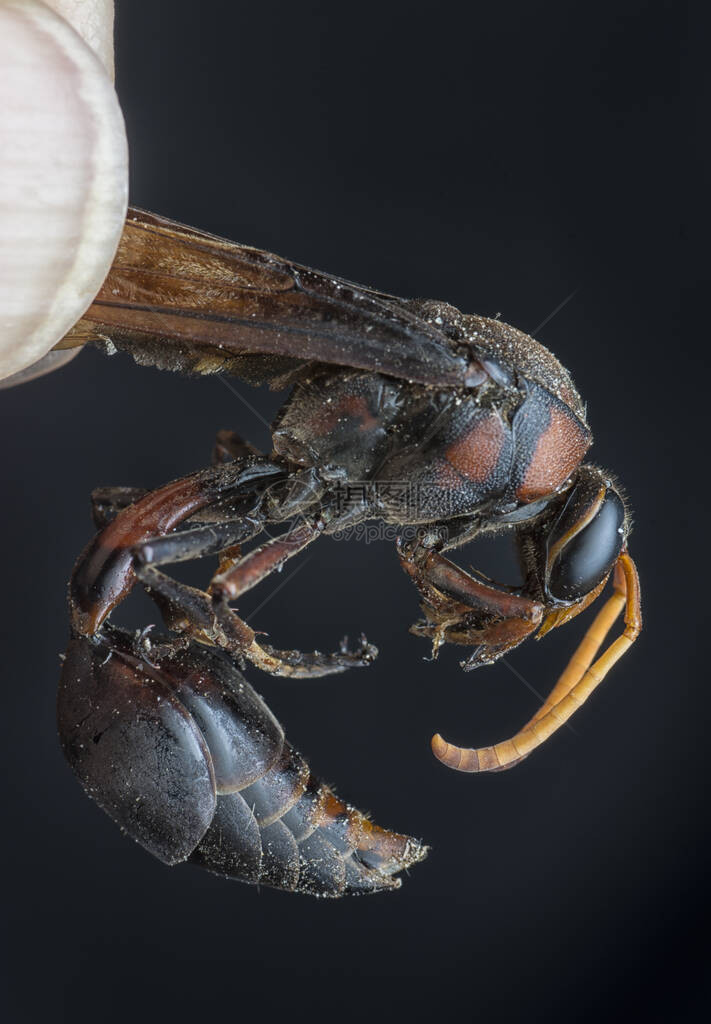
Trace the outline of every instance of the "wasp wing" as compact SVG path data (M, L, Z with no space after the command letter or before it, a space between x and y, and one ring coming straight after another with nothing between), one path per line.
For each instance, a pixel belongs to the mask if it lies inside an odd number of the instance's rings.
M130 209L115 261L95 301L60 347L102 339L130 352L138 361L166 368L201 373L224 371L264 381L304 364L318 362L379 372L428 385L444 387L473 385L482 379L481 367L471 359L469 351L425 319L408 302L295 264L263 251L234 243L136 209Z

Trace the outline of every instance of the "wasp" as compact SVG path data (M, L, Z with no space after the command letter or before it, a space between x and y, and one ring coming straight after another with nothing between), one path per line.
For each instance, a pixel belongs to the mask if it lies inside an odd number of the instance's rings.
M368 641L330 653L279 650L264 642L239 615L234 602L318 539L375 518L397 528L397 557L419 593L423 618L411 631L430 640L435 654L447 642L473 647L464 670L493 663L535 633L539 637L571 620L596 600L612 577L612 591L543 705L515 736L484 748L462 748L435 734L431 749L444 766L464 772L500 771L520 762L569 719L636 639L642 626L639 580L627 547L631 519L620 489L607 471L583 461L592 442L584 406L569 374L543 344L498 320L463 313L443 302L400 299L131 208L112 269L94 302L63 345L93 343L129 352L139 363L194 374L224 372L289 393L272 426L272 451L264 455L228 430L219 433L211 466L150 492L130 487L101 488L92 495L98 532L77 561L68 589L72 632L60 685L59 726L64 751L86 789L128 833L168 864L189 860L231 877L324 896L393 888L399 872L427 853L421 842L378 827L315 779L241 671L248 662L271 674L295 677L318 676L368 665L378 652ZM524 584L506 587L456 565L447 554L484 534L507 531L515 538ZM163 637L133 636L110 624L110 614L138 583L154 599L170 632ZM204 591L176 581L162 567L207 556L218 556L217 569ZM624 631L604 650L608 634L624 609Z

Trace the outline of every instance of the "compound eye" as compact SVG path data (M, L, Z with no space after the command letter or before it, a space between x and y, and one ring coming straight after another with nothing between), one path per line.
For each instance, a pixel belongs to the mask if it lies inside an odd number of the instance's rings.
M608 489L593 502L573 500L579 496L573 495L556 524L549 540L549 557L553 564L549 566L548 593L555 599L563 601L576 601L585 596L604 580L619 556L624 540L625 508L619 496L613 489ZM571 522L571 513L577 513L576 521Z

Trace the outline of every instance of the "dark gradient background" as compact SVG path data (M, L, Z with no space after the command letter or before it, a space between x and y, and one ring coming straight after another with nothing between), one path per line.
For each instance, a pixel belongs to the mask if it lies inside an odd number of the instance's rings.
M54 693L67 630L65 587L75 557L91 534L87 495L97 484L157 485L206 464L216 429L229 425L262 446L269 436L259 417L217 379L186 380L88 350L56 375L0 395L3 438L3 789L7 806L3 847L10 1017L13 1021L402 1020L453 1014L462 1021L685 1020L701 1014L708 994L705 886L708 688L703 516L698 487L703 335L680 331L679 205L693 172L679 157L678 18L673 4L414 4L143 2L117 4L117 80L131 144L131 198L138 205L399 295L436 297L532 331L575 292L538 335L571 370L588 404L596 460L620 476L636 514L631 548L642 575L646 632L573 724L513 772L478 778L449 772L433 760L427 742L435 729L460 742L482 744L509 736L534 710L537 698L503 665L465 677L453 647L430 665L425 644L406 632L418 615L416 596L387 544L317 544L303 569L264 605L256 619L278 645L331 648L345 631L365 630L382 651L374 668L301 684L249 673L316 770L380 823L425 837L433 852L394 895L323 902L222 881L192 868L166 869L130 841L86 798L61 757L54 724ZM512 654L510 664L542 693L551 685L586 627L581 620ZM279 406L280 397L234 385L267 420ZM269 582L240 607L248 614L269 596ZM151 612L147 604L130 611L138 624Z

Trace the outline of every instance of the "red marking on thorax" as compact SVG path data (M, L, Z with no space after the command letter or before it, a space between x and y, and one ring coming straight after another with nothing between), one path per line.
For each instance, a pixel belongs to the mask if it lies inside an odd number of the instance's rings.
M477 421L473 427L449 446L445 453L446 460L461 476L470 481L480 483L486 481L496 467L506 438L506 429L499 415L492 410L487 416Z
M529 502L552 493L563 484L580 463L590 445L590 437L581 427L573 416L553 406L550 412L550 424L540 436L531 458L523 480L516 492L516 497L523 502Z

